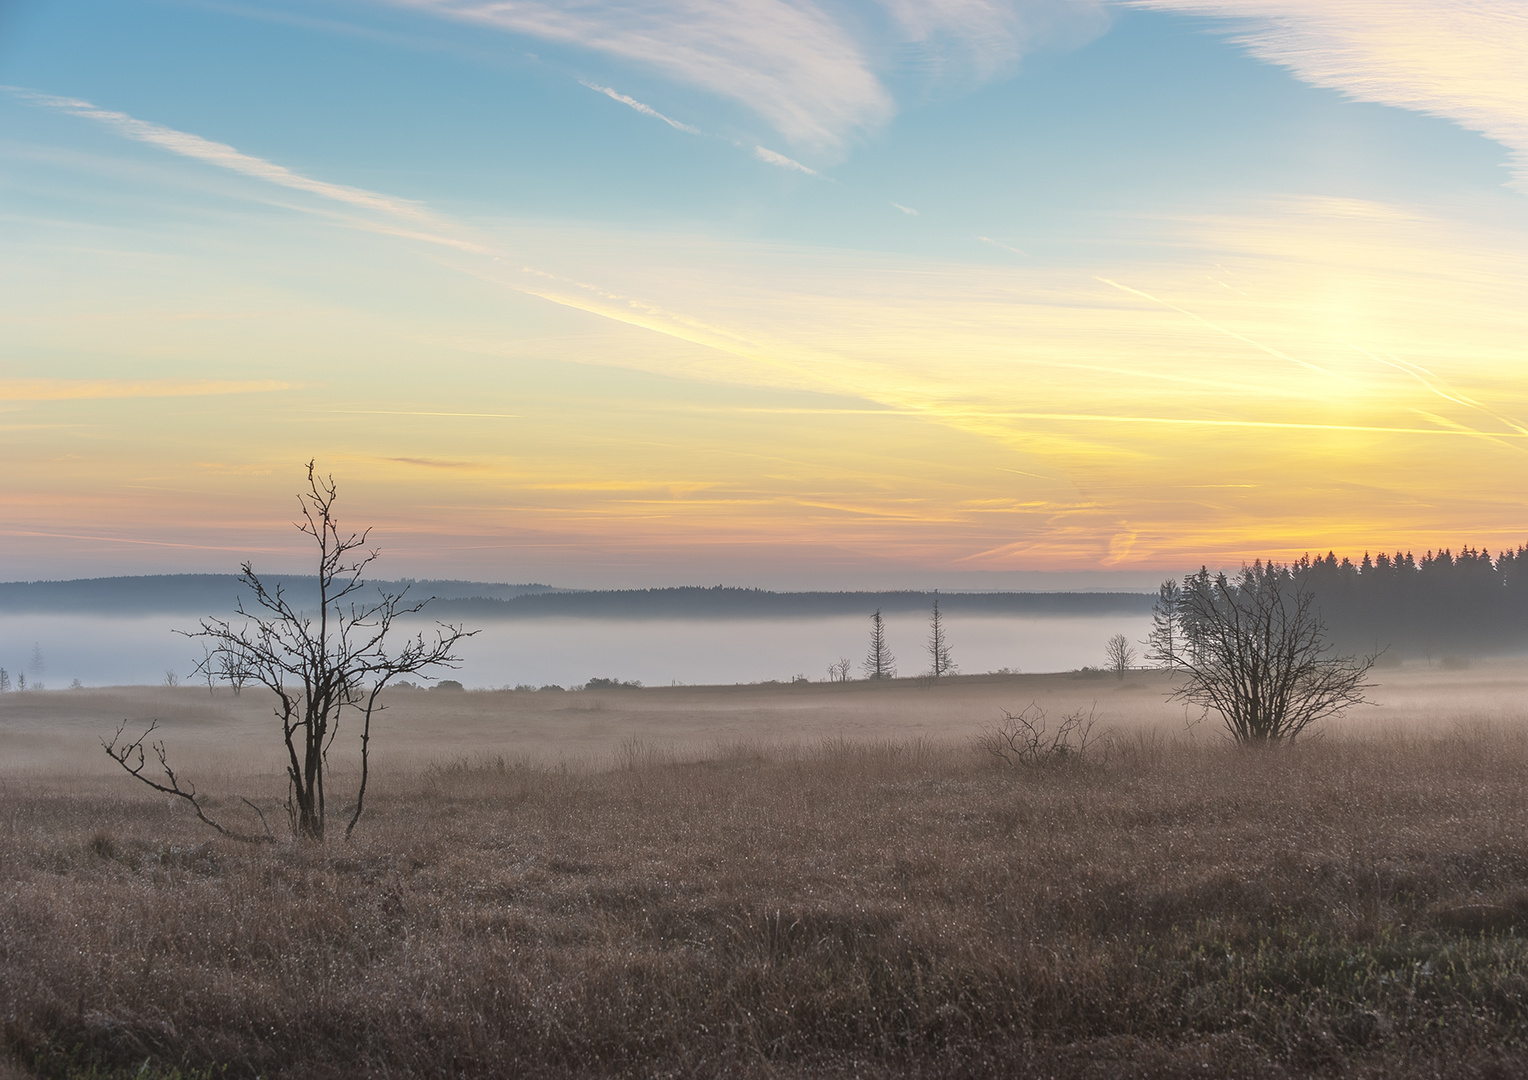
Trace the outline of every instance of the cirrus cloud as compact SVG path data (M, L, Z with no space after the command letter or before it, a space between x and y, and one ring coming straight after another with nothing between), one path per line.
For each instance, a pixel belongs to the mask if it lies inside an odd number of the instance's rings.
M397 4L451 19L592 51L652 69L673 80L746 105L794 143L821 148L838 147L849 135L882 126L896 111L885 77L907 61L936 78L987 79L1006 69L1024 53L1046 43L1076 44L1099 34L1108 22L1100 0L865 0L857 5L829 5L803 0L389 0Z
M1517 0L1153 0L1130 0L1132 6L1237 20L1236 40L1259 58L1287 68L1304 81L1361 99L1444 117L1487 136L1509 149L1515 165L1514 186L1528 191L1528 4Z
M277 380L242 380L177 378L133 379L0 378L0 402L68 401L94 399L221 396L225 395L276 392L295 388L293 383Z

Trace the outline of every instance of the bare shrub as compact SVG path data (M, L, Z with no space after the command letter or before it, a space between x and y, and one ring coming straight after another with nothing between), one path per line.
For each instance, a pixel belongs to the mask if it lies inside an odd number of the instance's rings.
M1032 703L1017 714L1004 710L1002 720L977 740L979 747L1005 767L1022 768L1080 760L1101 742L1101 733L1095 734L1097 718L1092 708L1085 714L1080 710L1067 714L1052 728L1045 712L1038 704Z
M1232 579L1223 573L1212 577L1206 569L1185 578L1172 610L1184 645L1175 655L1159 645L1149 658L1171 664L1188 679L1168 696L1220 716L1233 740L1242 743L1290 742L1313 725L1367 701L1365 678L1376 658L1338 655L1326 637L1326 627L1316 607L1314 595L1286 567L1258 562Z

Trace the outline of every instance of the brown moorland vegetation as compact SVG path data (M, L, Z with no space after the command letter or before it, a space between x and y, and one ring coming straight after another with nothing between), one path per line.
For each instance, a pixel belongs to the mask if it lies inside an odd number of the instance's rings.
M541 752L527 760L436 728L433 760L391 761L352 843L238 845L96 765L66 774L42 750L78 745L71 728L40 744L36 721L69 695L10 695L0 714L8 744L33 749L0 787L0 1012L6 1049L25 1071L42 1076L1095 1076L1522 1075L1528 1067L1528 733L1518 715L1348 728L1304 745L1247 752L1204 732L1131 717L1161 690L1071 688L1072 699L1092 699L1115 733L1092 757L1024 768L1005 767L978 745L977 701L990 692L1012 707L1031 689L1056 716L1068 684L1054 678L923 690L912 683L839 702L881 702L893 727L809 740L789 721L835 688L737 691L754 739L685 749L632 720L603 753L563 754L548 731L521 735ZM276 771L237 754L200 780L230 814L240 793L279 793ZM450 709L496 707L510 727L535 728L545 697L465 694ZM567 696L557 708L629 714L681 694ZM967 718L941 740L917 731L917 717L946 709ZM221 744L242 747L243 703L213 727ZM73 715L131 705L131 692L75 700ZM191 691L154 702L197 713ZM190 737L186 718L166 730Z

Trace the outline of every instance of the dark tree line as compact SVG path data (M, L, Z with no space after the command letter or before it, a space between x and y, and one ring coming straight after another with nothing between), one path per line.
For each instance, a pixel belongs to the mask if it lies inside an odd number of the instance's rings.
M1313 595L1332 640L1348 651L1373 652L1389 648L1394 655L1416 657L1457 653L1510 651L1528 645L1528 544L1493 556L1485 549L1466 546L1456 553L1449 549L1416 557L1411 552L1365 554L1359 562L1330 553L1312 558L1308 555L1277 571L1301 582Z

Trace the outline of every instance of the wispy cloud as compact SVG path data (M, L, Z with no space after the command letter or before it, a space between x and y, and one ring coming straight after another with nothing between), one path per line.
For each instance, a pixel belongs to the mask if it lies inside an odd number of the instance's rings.
M842 7L813 0L536 0L384 0L446 17L581 48L642 64L676 80L740 103L757 113L792 142L819 147L838 146L852 133L877 128L893 115L896 106L882 76L910 63L928 79L984 80L1003 70L1024 53L1046 43L1070 44L1098 34L1108 22L1100 0L865 0Z
M677 130L694 135L702 135L701 131L693 126L673 119L640 101L606 86L580 79L581 84L635 110L642 114L659 120Z
M0 85L0 89L24 100L99 123L122 136L177 155L292 190L303 192L342 206L369 212L374 216L365 219L347 218L346 223L364 230L482 253L481 245L462 235L452 222L418 203L355 187L318 180L215 141L98 106L84 100L54 96L26 88Z
M1519 0L1163 0L1130 0L1135 6L1236 19L1237 40L1260 58L1287 68L1309 83L1342 91L1354 97L1445 117L1495 140L1510 150L1516 167L1515 186L1528 191L1528 7Z
M105 124L120 135L148 142L164 150L282 186L296 188L326 199L379 212L366 218L343 217L340 223L365 231L442 244L490 257L493 270L478 266L460 268L504 286L553 303L733 353L752 353L752 344L732 332L657 305L636 296L613 293L597 285L519 262L500 266L512 252L473 235L472 230L420 206L373 192L316 180L209 140L71 99L59 98L29 90L5 87L21 97ZM812 169L760 146L756 156L768 163L816 175ZM424 232L415 223L422 219L440 232Z
M284 549L252 546L247 543L232 546L226 545L197 544L89 533L73 533L20 529L0 529L0 535L48 539L61 539L203 551L236 552L242 554L252 553L287 554Z
M911 216L920 216L918 210L893 201L889 204L902 213Z
M792 140L815 145L835 145L846 132L883 123L893 112L891 97L871 70L864 50L849 32L816 5L775 0L717 3L706 0L636 0L502 3L479 0L399 0L409 6L453 18L591 50L644 64L680 81L746 104Z
M488 469L488 465L480 462L433 458L400 456L381 459L388 462L429 469L456 471L482 471Z
M987 236L980 236L976 239L984 243L1016 255L1027 257L1027 253L1022 250Z
M21 378L17 379L0 379L0 402L208 396L274 392L296 388L294 383L275 380L226 380L165 378L136 380L108 379Z
M754 155L759 160L775 166L801 172L813 176L820 175L817 171L783 154L762 146L755 146Z
M902 44L904 54L929 77L943 81L981 82L1000 74L1025 54L1039 47L1071 47L1085 43L1104 31L1109 23L1108 9L1096 0L900 0L877 0L877 4L890 17L896 39Z
M693 126L673 119L644 103L610 87L580 79L581 84L633 109L639 113L661 121L677 130L690 134L704 137L706 133ZM788 156L760 145L754 145L753 156L761 162L814 176L820 175L816 170ZM746 144L730 139L738 148L747 150ZM897 206L906 213L916 214L917 211Z
M266 160L243 153L230 146L114 111L101 108L87 101L50 95L18 87L0 86L3 90L30 101L102 123L128 138L251 177L360 208L418 220L430 220L433 216L415 203L377 194L366 190L313 179Z

